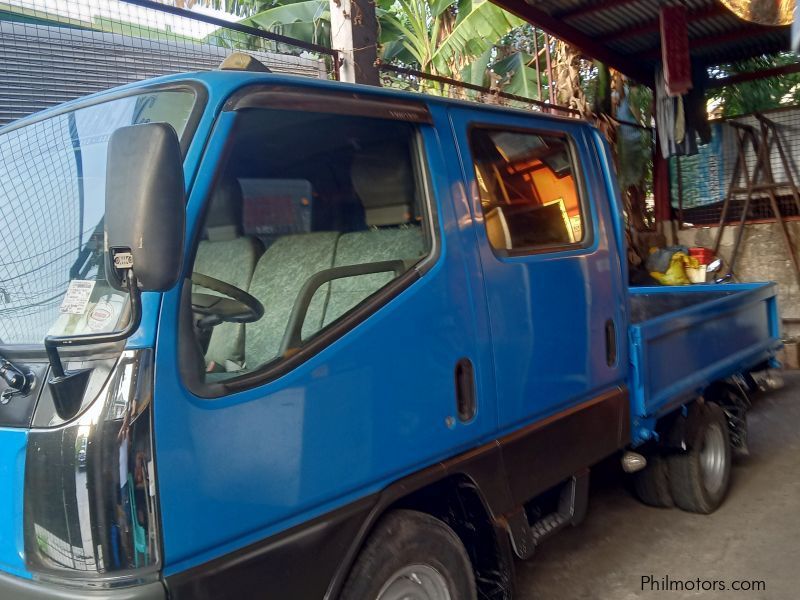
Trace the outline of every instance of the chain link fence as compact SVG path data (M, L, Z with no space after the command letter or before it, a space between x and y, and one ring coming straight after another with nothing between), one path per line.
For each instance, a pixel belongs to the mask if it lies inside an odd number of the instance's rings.
M738 155L735 130L727 124L727 120L712 121L712 138L710 143L700 147L697 155L670 158L670 182L672 202L682 226L699 226L718 225L721 218L723 203L730 187ZM800 182L800 169L798 163L800 148L800 107L786 107L763 112L775 125L786 153L794 182ZM754 193L746 221L768 221L776 219L766 193ZM776 190L776 200L783 217L796 218L800 217L789 186ZM787 182L789 178L783 167L774 139L769 150L769 162L776 182ZM730 204L726 217L726 223L738 223L741 219L744 206L744 194L737 194ZM759 130L759 122L755 115L742 115L728 120ZM745 159L747 171L752 176L756 161L756 155L749 143L746 147ZM744 179L740 178L737 187L744 187Z
M305 43L212 16L146 0L0 0L0 95L0 125L62 102L120 85L163 75L216 68L223 59L235 51L244 51L254 56L274 71L319 78L335 78L337 53L329 48Z

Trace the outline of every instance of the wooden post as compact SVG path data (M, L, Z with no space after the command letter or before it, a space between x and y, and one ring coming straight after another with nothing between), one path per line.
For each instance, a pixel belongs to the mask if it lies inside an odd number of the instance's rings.
M533 53L536 70L537 86L537 99L542 102L542 84L541 77L540 60L538 42L538 30L533 26L533 47L534 51Z
M376 65L378 26L374 2L367 0L330 0L331 24L331 37L332 47L338 51L340 56L339 77L341 81L379 86L379 73Z
M548 79L549 100L550 104L555 104L555 87L554 74L551 57L550 43L552 38L545 32L545 50L547 75Z

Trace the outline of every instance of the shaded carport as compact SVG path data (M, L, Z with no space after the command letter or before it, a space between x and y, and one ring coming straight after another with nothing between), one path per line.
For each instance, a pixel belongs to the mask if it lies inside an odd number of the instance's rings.
M589 58L600 60L638 82L652 86L655 69L661 58L661 42L659 12L661 4L658 0L612 0L604 2L597 0L493 0L499 5L574 46ZM717 0L687 0L681 4L686 5L690 56L694 64L708 67L787 50L790 46L790 26L765 26L743 20ZM753 73L754 77L776 74L772 73Z
M711 598L727 597L737 580L762 594L739 594L748 597L792 597L793 584L787 577L793 567L792 557L798 530L793 515L797 509L797 462L791 450L798 443L796 399L798 374L787 374L787 389L758 402L750 423L753 434L752 455L738 464L740 481L723 510L709 517L643 507L625 493L616 462L602 465L593 485L593 507L585 524L546 543L536 560L519 564L520 597L601 598L647 599L660 597L671 579L704 586L713 583L728 586L702 595ZM492 0L498 4L577 48L586 58L599 60L639 83L652 87L661 57L660 4L657 0ZM738 17L716 0L685 0L691 68L706 68L790 50L790 26L760 26ZM657 220L664 222L673 219L666 161L656 151L654 181ZM708 89L800 71L799 63L709 80ZM795 296L783 293L783 310L793 310ZM695 597L705 586L694 592L672 594L677 598ZM713 237L698 235L691 237L708 243ZM793 278L786 287L795 287ZM784 318L785 325L794 319Z
M656 70L662 59L660 9L664 5L657 0L493 0L498 4L575 47L588 58L598 60L639 83L653 87ZM718 0L685 0L689 55L693 70L790 50L791 26L766 26L742 19ZM661 222L671 220L667 169L664 159L656 154L654 165L654 180L656 219ZM800 71L800 63L775 69L741 74L732 78L708 81L709 88L731 85L745 81Z

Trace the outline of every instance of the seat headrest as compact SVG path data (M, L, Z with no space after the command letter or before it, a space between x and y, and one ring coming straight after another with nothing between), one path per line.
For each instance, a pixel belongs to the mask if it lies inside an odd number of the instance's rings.
M351 169L351 178L354 189L363 204L367 226L381 226L405 224L412 220L415 201L415 189L414 176L411 169L408 144L401 142L391 142L357 153L354 157Z
M219 241L235 239L240 235L242 218L242 189L237 179L233 177L224 177L217 184L214 190L206 221L206 231L207 239L211 241Z

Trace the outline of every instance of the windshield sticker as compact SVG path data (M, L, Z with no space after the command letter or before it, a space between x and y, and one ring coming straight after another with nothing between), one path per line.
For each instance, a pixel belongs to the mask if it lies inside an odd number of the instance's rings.
M88 318L88 326L92 331L97 332L104 331L106 328L108 323L114 318L116 311L112 304L106 301L99 301L90 312Z
M71 314L80 315L84 314L96 282L93 280L71 280L69 287L59 309L61 314Z
M117 308L113 302L103 299L98 302L89 312L87 323L89 329L94 332L103 332L110 331L116 322L117 314ZM117 303L120 303L118 299Z

